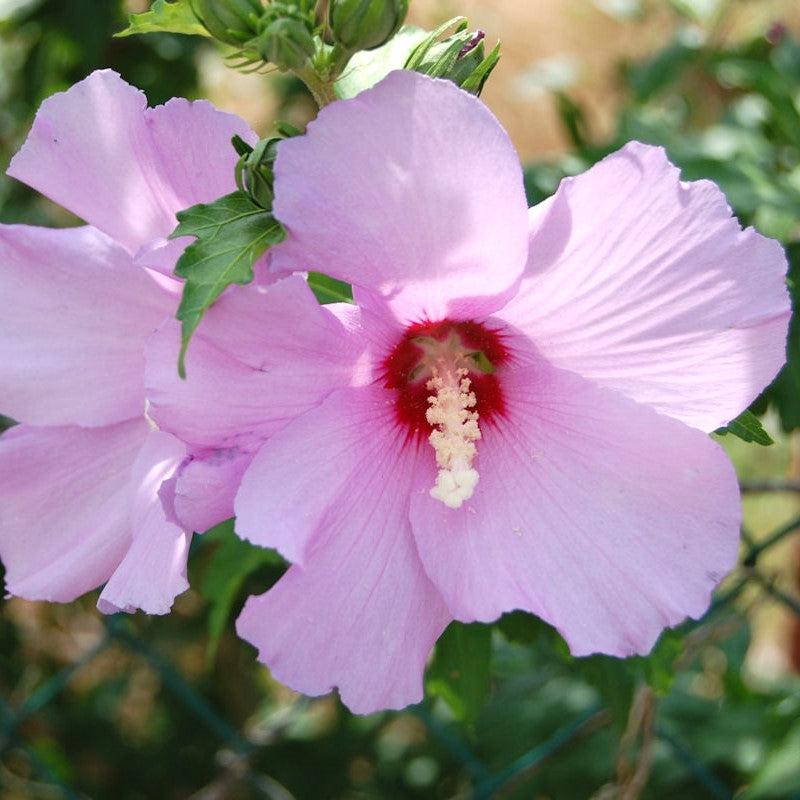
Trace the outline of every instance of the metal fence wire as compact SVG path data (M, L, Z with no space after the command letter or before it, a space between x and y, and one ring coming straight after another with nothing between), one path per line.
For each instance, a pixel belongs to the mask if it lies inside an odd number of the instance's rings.
M225 751L227 768L235 767L237 778L246 782L253 796L277 800L291 800L292 794L272 778L250 766L251 759L263 745L249 740L170 663L133 631L122 614L104 618L105 637L77 660L48 679L15 706L0 695L0 763L13 751L23 755L38 780L47 785L48 796L84 800L87 796L78 789L66 785L40 757L22 732L23 724L38 714L67 687L74 675L112 645L121 646L143 658L158 675L163 685L197 722L219 741L220 751ZM609 721L608 711L598 704L566 722L547 738L500 770L493 770L479 758L458 726L438 719L424 705L409 710L423 721L432 738L462 767L472 787L466 796L481 800L505 796L516 785L557 757L563 749ZM716 595L708 612L701 620L685 623L684 630L688 632L703 625L751 586L792 611L800 621L800 602L780 588L760 567L761 558L780 542L800 532L800 517L796 517L757 542L744 530L745 553L737 570ZM690 745L662 724L653 722L653 739L667 748L709 798L732 800L736 791L700 760ZM800 492L798 481L743 483L743 492ZM636 798L636 792L624 796ZM799 793L791 800L800 800Z

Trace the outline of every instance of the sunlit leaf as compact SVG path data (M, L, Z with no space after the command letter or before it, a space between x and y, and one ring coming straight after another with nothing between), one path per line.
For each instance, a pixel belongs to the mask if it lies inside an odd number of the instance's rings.
M335 83L335 90L337 97L344 99L353 97L377 83L393 70L402 69L412 51L427 35L425 31L414 26L404 26L397 34L384 45L373 50L359 52L351 58L342 74Z
M200 204L178 213L179 224L171 237L194 236L197 240L188 246L177 263L175 273L186 280L177 316L182 324L182 343L179 361L179 373L185 378L185 354L190 340L205 312L230 284L248 284L253 278L253 264L270 246L281 241L286 233L270 212L257 205L244 193L237 191L208 204Z
M763 427L759 419L751 411L747 410L726 426L715 431L719 435L731 434L741 439L746 442L759 444L765 446L772 445L774 441Z
M208 32L200 22L192 9L190 0L155 0L148 12L129 14L129 26L115 35L121 37L139 34L164 32L181 34L209 36Z
M320 273L312 272L308 276L308 283L320 304L326 304L344 302L353 303L352 287L348 284Z

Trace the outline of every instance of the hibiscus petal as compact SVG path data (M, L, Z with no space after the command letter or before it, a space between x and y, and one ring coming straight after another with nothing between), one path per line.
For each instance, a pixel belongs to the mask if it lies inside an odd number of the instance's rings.
M550 361L621 392L701 430L711 431L731 420L752 402L783 365L790 308L785 282L786 259L781 246L750 228L742 232L719 189L711 181L683 182L662 149L633 142L582 175L563 181L545 216L533 210L529 263L519 294L500 314L527 334Z
M527 252L526 203L519 160L505 131L482 103L448 81L436 80L408 71L397 71L354 99L330 104L308 128L308 134L279 143L276 165L275 215L288 227L290 238L281 250L279 268L312 269L383 293L402 319L463 313L486 313L500 306L523 269Z
M741 512L736 474L721 448L705 434L577 376L542 363L534 367L518 368L503 377L506 416L483 428L475 465L481 477L472 499L455 511L432 499L428 492L436 476L432 455L418 477L419 492L412 495L411 520L423 565L457 619L489 621L512 609L525 609L558 628L576 656L598 652L621 656L648 652L664 628L704 613L714 587L736 562Z
M104 588L98 601L98 608L103 613L132 612L139 609L148 614L167 614L171 608L175 597L187 589L186 568L191 535L167 520L159 496L159 490L163 482L171 477L186 454L185 444L163 432L151 431L132 468L129 501L132 505L132 544Z
M234 448L253 451L269 434L320 401L334 386L345 385L356 379L354 367L362 348L357 339L334 315L318 304L302 277L293 276L266 288L257 286L232 287L209 311L187 352L187 380L180 380L176 368L180 337L178 323L168 322L152 339L147 351L146 381L151 414L160 427L201 448Z
M258 648L260 660L267 664L275 678L306 695L321 695L338 686L343 702L357 714L385 708L399 708L422 699L422 676L429 651L451 618L420 565L408 522L408 503L418 455L416 446L404 445L403 433L386 423L386 392L375 387L338 391L323 404L269 441L248 473L237 501L237 530L252 539L263 539L276 527L280 538L291 525L312 530L299 538L314 539L303 567L295 566L266 594L249 599L237 623L238 634ZM272 464L282 473L276 484L267 472ZM309 425L316 428L316 436L309 436ZM292 453L288 460L280 462L283 453Z
M239 117L218 111L210 103L172 99L164 106L148 109L145 96L110 69L95 72L65 92L51 96L41 106L25 144L12 161L8 172L111 236L133 254L150 241L167 236L176 227L175 212L197 203L210 201L235 189L233 170L238 157L229 142L235 133L252 142L256 137Z
M90 227L55 230L24 226L0 226L0 294L4 303L0 318L0 411L20 421L43 425L105 425L142 415L144 408L144 347L147 337L173 312L176 301L131 261L128 254L102 233Z
M379 493L396 493L394 472L399 452L403 452L405 431L400 431L395 424L393 402L388 391L379 387L360 387L339 390L330 395L320 406L301 416L273 435L260 449L244 476L235 503L237 534L257 545L277 549L288 561L304 564L314 546L314 537L325 527L332 508L346 501L338 499L345 494L352 495L359 481ZM364 489L358 498L348 497L347 504L369 502Z
M177 373L177 361L181 337L180 324L169 320L151 339L147 346L145 378L149 404L148 412L160 428L174 434L196 448L252 448L262 441L278 424L272 411L270 380L266 373L250 367L215 347L205 337L193 336L187 359L187 380L181 380Z
M196 455L178 470L172 502L176 519L188 530L201 533L234 516L234 499L243 475L253 458L253 453L232 449L219 449Z
M0 556L6 568L6 588L10 594L33 600L68 602L105 582L116 568L130 544L130 470L149 431L142 419L102 428L37 428L19 425L0 436Z

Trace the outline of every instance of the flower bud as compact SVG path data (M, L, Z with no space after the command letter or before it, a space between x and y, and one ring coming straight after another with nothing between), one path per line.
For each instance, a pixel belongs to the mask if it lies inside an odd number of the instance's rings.
M254 203L268 210L271 208L274 195L273 188L274 175L273 170L275 155L275 145L280 138L276 137L259 141L254 148L239 137L235 136L233 140L233 145L240 157L236 165L235 176L238 189L249 196Z
M257 45L260 54L263 59L276 65L281 71L301 69L305 64L315 53L315 39L307 24L303 21L296 18L286 17L277 19L268 25L259 37Z
M260 0L192 0L193 9L202 23L213 37L223 42L234 45L241 45L256 35L257 31L257 21L264 13L265 9Z
M499 43L486 55L483 42L485 36L482 31L468 31L466 19L460 17L447 22L431 33L413 50L406 61L405 68L414 70L433 77L449 79L468 92L479 95L486 81L501 57ZM448 36L443 35L455 25L455 32Z
M383 45L397 32L404 22L408 9L409 0L331 0L329 19L335 41L348 51L369 50Z
M258 142L254 147L238 136L233 136L232 145L240 157L235 170L236 183L239 190L248 195L255 204L270 211L274 195L274 164L277 154L277 145L280 141L300 134L300 130L285 122L277 124L275 134Z

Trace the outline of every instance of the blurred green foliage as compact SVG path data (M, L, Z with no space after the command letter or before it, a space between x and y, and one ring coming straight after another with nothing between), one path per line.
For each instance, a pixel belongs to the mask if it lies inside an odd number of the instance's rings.
M225 798L284 797L274 787L285 786L297 800L325 798L435 798L470 797L586 799L617 781L620 739L630 733L629 706L634 693L658 705L654 725L639 734L650 739L653 752L645 798L686 798L733 797L786 799L800 791L800 771L796 758L800 693L796 682L755 689L743 681L741 667L749 640L746 618L731 606L722 606L701 624L669 637L657 654L665 680L656 696L641 695L641 671L652 659L622 662L601 658L569 660L552 630L521 614L505 618L492 636L493 662L487 677L492 692L473 717L453 718L443 700L431 696L421 707L354 718L333 699L293 701L265 679L265 673L227 627L210 667L203 657L204 615L186 607L170 617L115 620L123 632L78 672L75 680L18 727L30 752L11 746L2 762L13 773L39 780L31 755L48 768L51 781L74 787L92 798L186 798L203 787ZM3 696L14 699L12 688L31 682L29 660L37 645L6 618L0 618L0 688ZM224 713L225 724L248 740L241 752L234 737L186 703L184 684ZM247 593L264 590L277 579L281 568L264 563L245 580L234 613ZM220 536L193 560L194 577L208 571L226 545ZM36 654L40 681L64 664L56 654ZM69 614L71 625L95 613L89 597ZM60 628L57 616L45 629L56 641ZM178 666L170 673L153 653ZM460 664L468 663L469 649L460 648Z

